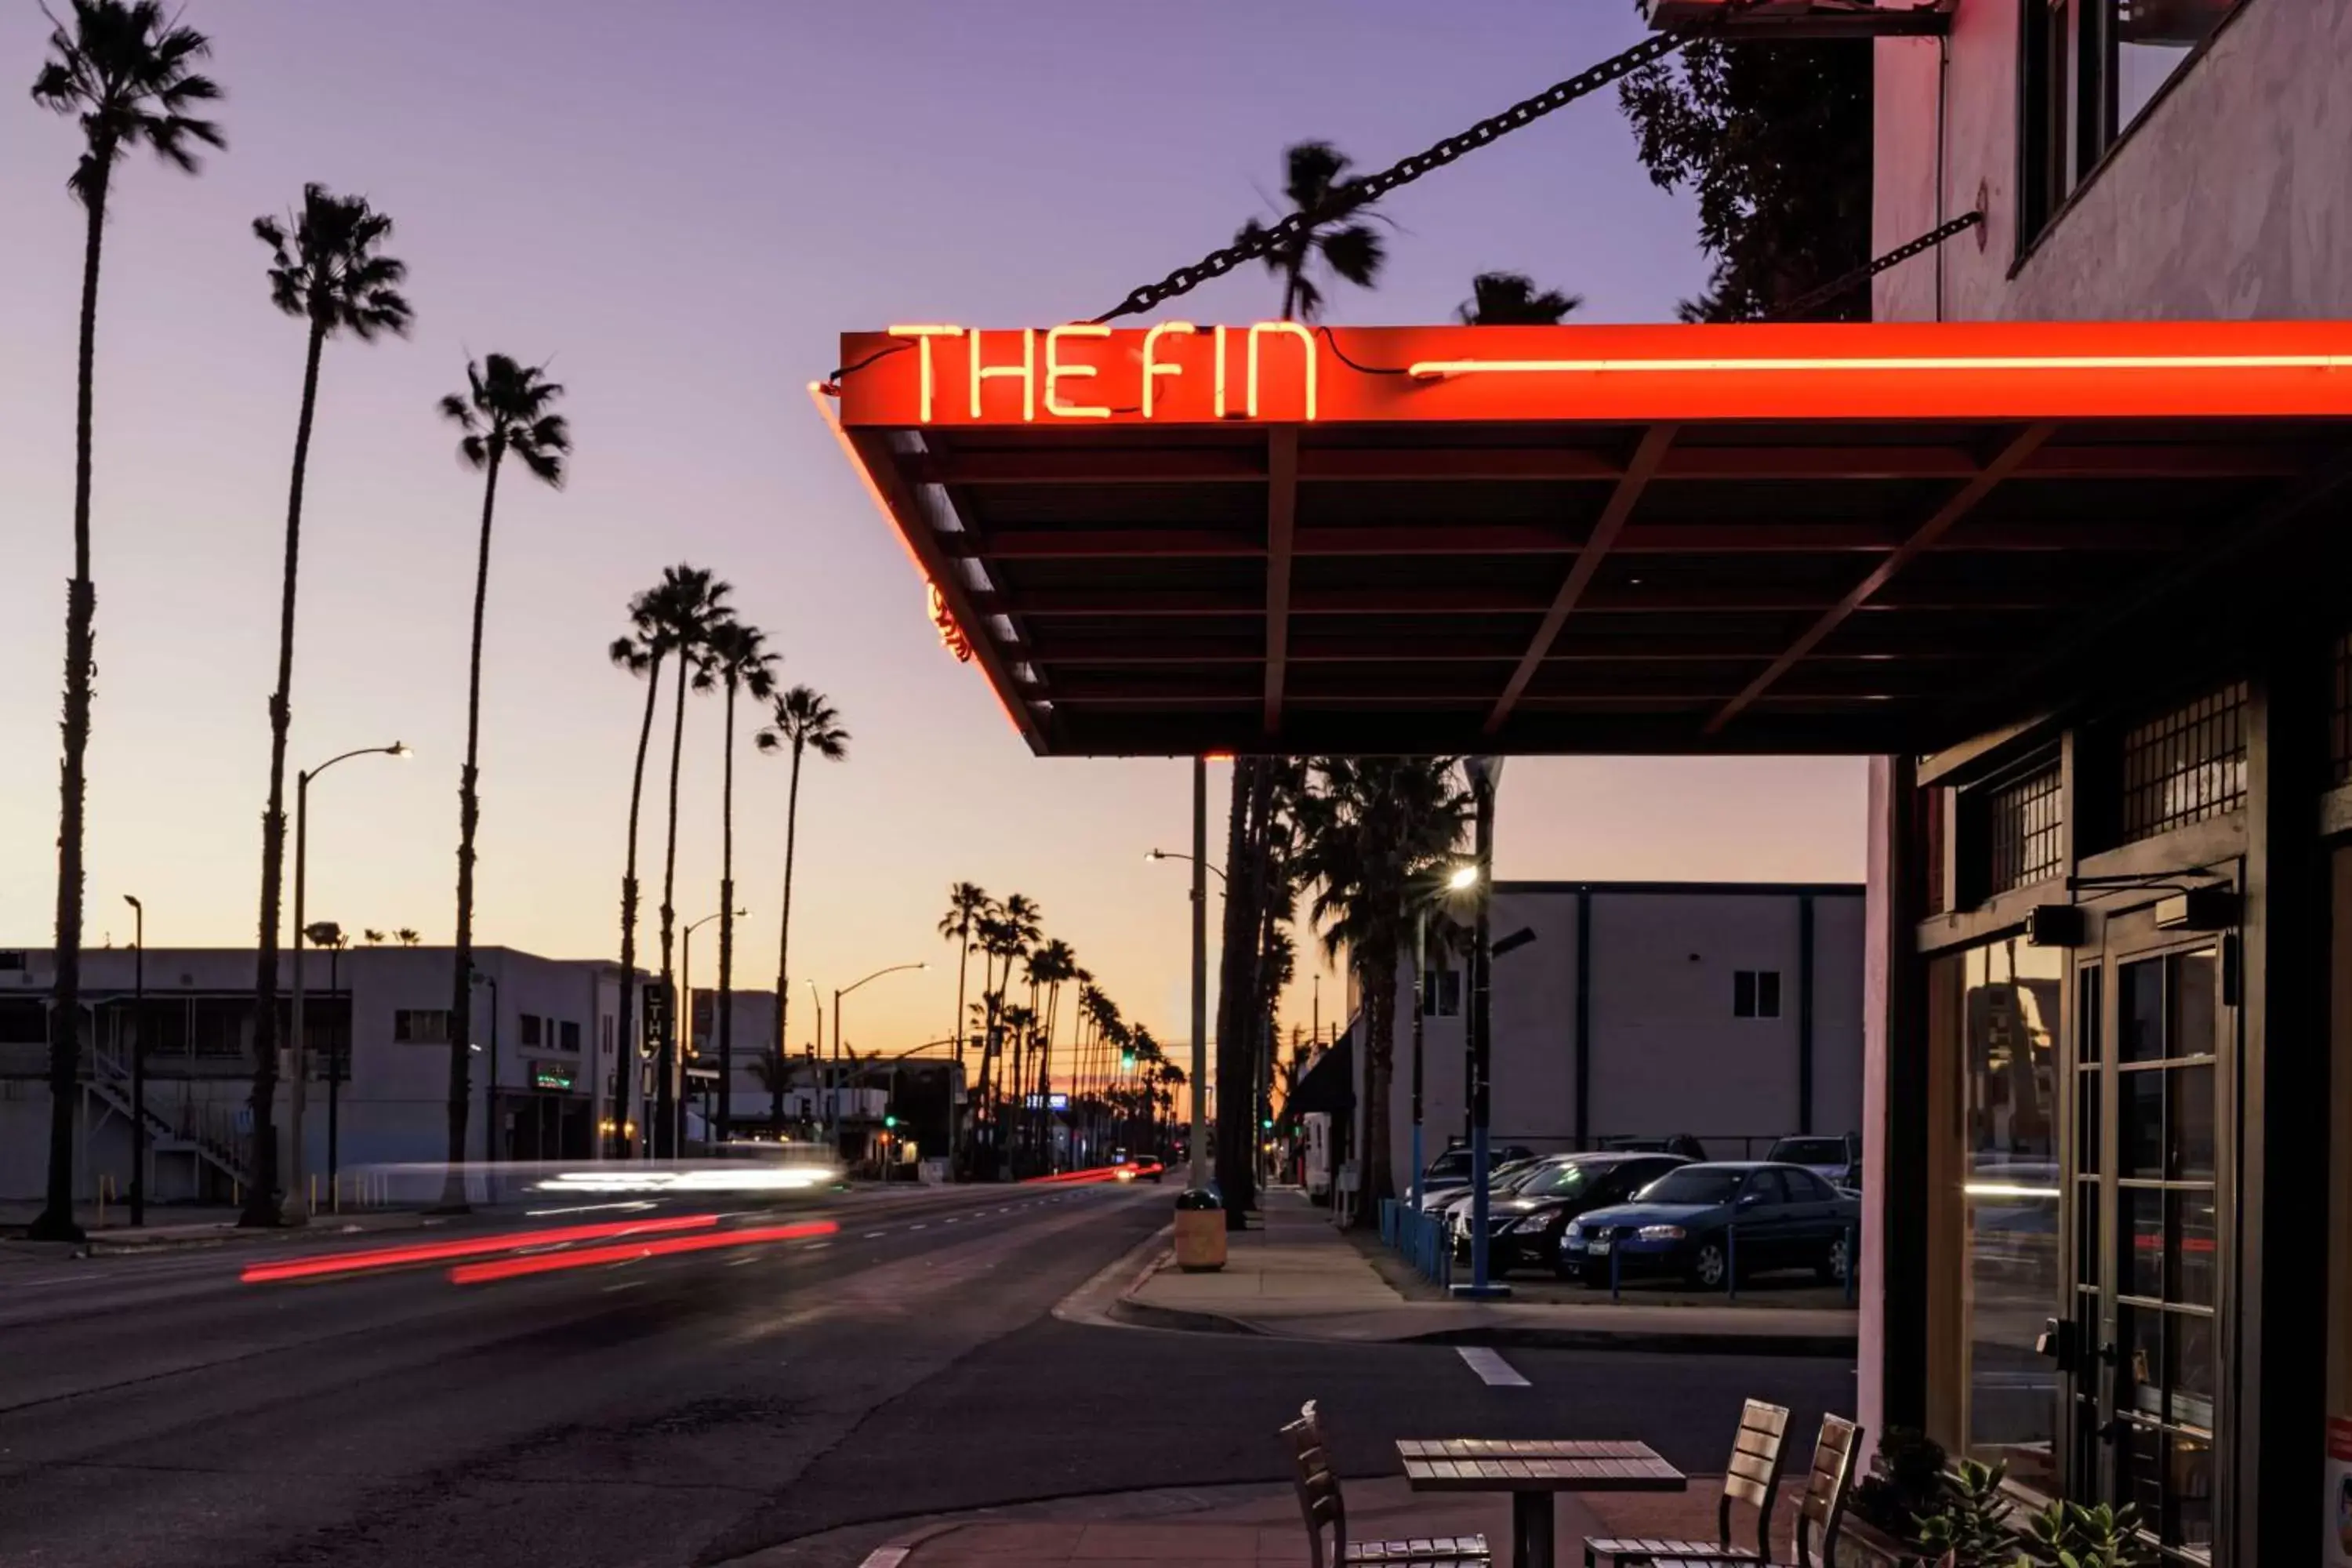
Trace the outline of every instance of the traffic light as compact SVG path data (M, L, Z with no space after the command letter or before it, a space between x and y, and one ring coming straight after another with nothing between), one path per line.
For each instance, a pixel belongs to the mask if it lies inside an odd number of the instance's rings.
M886 1112L884 1122L886 1129L895 1129L898 1123L898 1119L892 1113Z
M1121 1059L1121 1072L1131 1072L1135 1069L1137 1063L1136 1054L1131 1050L1122 1051Z
M1262 1123L1264 1130L1271 1131L1275 1127L1275 1120L1271 1117L1265 1117Z

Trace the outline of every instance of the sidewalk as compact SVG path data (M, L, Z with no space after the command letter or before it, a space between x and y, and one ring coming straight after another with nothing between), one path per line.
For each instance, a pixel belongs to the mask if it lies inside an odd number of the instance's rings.
M1143 1564L1196 1564L1207 1568L1297 1568L1310 1561L1298 1505L1289 1484L1168 1489L1072 1499L904 1521L894 1527L855 1527L789 1543L732 1561L725 1568L809 1568L812 1564L861 1563L864 1568L1013 1568L1016 1564L1052 1564L1058 1568L1136 1568ZM1511 1507L1507 1494L1413 1494L1400 1477L1347 1482L1345 1494L1350 1538L1364 1541L1483 1532L1498 1563L1508 1560ZM1718 1478L1695 1477L1683 1494L1564 1494L1556 1499L1555 1537L1560 1563L1581 1561L1581 1541L1590 1536L1714 1538ZM1795 1499L1784 1494L1773 1533L1784 1557L1793 1527Z
M157 1205L150 1211L151 1224L135 1227L127 1224L128 1207L110 1203L102 1227L95 1205L78 1208L76 1217L86 1232L86 1240L79 1243L37 1242L25 1239L21 1231L38 1214L38 1204L0 1205L0 1247L44 1254L83 1251L99 1255L324 1235L352 1234L415 1228L425 1222L421 1213L409 1209L315 1215L306 1226L276 1229L240 1229L236 1223L239 1210L227 1206Z
M1261 1228L1229 1235L1228 1264L1215 1273L1182 1273L1169 1255L1130 1286L1109 1309L1111 1317L1132 1324L1200 1331L1254 1333L1319 1341L1733 1351L1755 1353L1847 1354L1854 1349L1856 1315L1852 1310L1729 1305L1538 1301L1474 1302L1417 1298L1393 1286L1357 1246L1295 1189L1266 1193Z

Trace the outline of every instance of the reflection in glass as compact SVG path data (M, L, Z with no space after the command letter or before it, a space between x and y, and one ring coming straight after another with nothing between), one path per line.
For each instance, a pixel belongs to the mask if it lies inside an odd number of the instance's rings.
M2101 1128L2103 1079L2099 1071L2093 1068L2076 1074L2077 1104L2075 1157L2077 1172L2085 1174L2096 1173L2101 1168Z
M2116 52L2116 130L2127 130L2168 80L2185 65L2197 45L2213 31L2236 0L2112 0Z
M2173 1009L2164 1055L2176 1058L2212 1055L2216 1050L2219 987L2218 955L2212 949L2175 955L2170 959Z
M2168 1084L2167 1110L2169 1176L2177 1180L2213 1180L2215 1173L2214 1068L2209 1065L2169 1069L2163 1074ZM2155 1073L2137 1075L2153 1078Z
M2164 962L2160 959L2151 959L2123 965L2120 969L2118 1029L2119 1059L2126 1062L2159 1059L2164 1054Z
M2216 1207L2211 1191L2176 1191L2168 1194L2171 1221L2168 1250L2173 1269L2165 1293L2167 1300L2210 1307L2215 1306Z
M2117 1191L2117 1228L2119 1247L2117 1283L2122 1293L2159 1300L2164 1295L2166 1252L2164 1227L2165 1192L2159 1188L2127 1187Z
M2168 1542L2201 1554L2210 1553L2212 1542L2212 1469L2210 1444L2207 1440L2178 1433L2171 1437L2172 1458L2169 1479L2173 1514L2165 1523L2163 1537Z
M2118 1115L2118 1174L2126 1177L2165 1178L2164 1073L2160 1070L2133 1070L2117 1074Z
M2060 1300L2057 1033L2063 1013L2064 954L2010 942L1964 954L1962 1005L1965 1184L1968 1232L1969 1451L1980 1460L2008 1460L2012 1479L2037 1491L2055 1492L2058 1482L2053 1440L2061 1384L2053 1363L2034 1352L2035 1339Z
M2171 1419L2177 1424L2200 1428L2210 1433L2213 1429L2216 1368L2212 1319L2200 1314L2171 1314L2172 1339L2168 1373L2171 1385Z

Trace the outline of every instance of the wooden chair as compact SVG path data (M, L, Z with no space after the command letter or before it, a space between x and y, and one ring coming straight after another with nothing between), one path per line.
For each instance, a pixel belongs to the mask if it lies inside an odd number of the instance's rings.
M1312 1568L1345 1568L1358 1564L1380 1564L1386 1568L1463 1568L1465 1564L1488 1563L1490 1554L1484 1536L1475 1534L1383 1542L1350 1542L1340 1485L1321 1426L1316 1402L1307 1402L1298 1419L1282 1427L1282 1435L1290 1442L1294 1463L1294 1482L1308 1533ZM1323 1535L1327 1526L1332 1537L1328 1556Z
M1829 1568L1850 1491L1861 1430L1856 1424L1835 1415L1824 1415L1797 1520L1794 1568ZM1650 1553L1630 1552L1618 1555L1620 1563L1645 1563L1648 1568L1717 1568L1727 1563L1769 1563L1768 1542L1761 1557L1742 1548L1706 1550L1702 1543L1661 1542ZM1769 1503L1763 1510L1769 1521Z
M1662 1559L1696 1559L1714 1563L1769 1563L1769 1522L1780 1483L1779 1464L1789 1416L1787 1408L1750 1399L1745 1403L1718 1508L1718 1539L1715 1542L1648 1538L1588 1538L1585 1543L1585 1568L1600 1568L1604 1563L1624 1568ZM1757 1510L1755 1549L1733 1545L1732 1504L1736 1500Z

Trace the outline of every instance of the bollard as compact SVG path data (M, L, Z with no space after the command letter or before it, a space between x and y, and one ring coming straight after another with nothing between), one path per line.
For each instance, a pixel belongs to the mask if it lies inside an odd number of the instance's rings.
M1853 1304L1855 1297L1855 1281L1858 1271L1858 1240L1853 1227L1849 1226L1847 1232L1847 1245L1843 1285L1844 1300L1847 1305Z
M106 1208L110 1187L110 1175L101 1173L99 1178L97 1194L98 1206L97 1226L104 1229L106 1223Z
M1737 1276L1736 1222L1727 1226L1726 1237L1727 1258L1726 1263L1726 1277L1727 1300L1733 1301L1737 1300Z
M1611 1289L1612 1304L1620 1301L1621 1268L1622 1255L1616 1243L1612 1241L1611 1255Z

